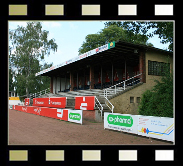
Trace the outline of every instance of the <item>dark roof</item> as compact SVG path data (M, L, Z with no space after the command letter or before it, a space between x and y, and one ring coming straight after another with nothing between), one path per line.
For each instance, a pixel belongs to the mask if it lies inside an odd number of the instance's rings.
M121 60L121 58L125 58L126 57L130 58L134 60L134 57L137 57L141 51L145 52L150 51L154 51L164 53L168 55L173 55L173 52L168 51L157 48L154 47L141 44L136 44L123 41L119 41L115 42L115 47L106 50L81 59L76 60L71 63L66 63L70 61L63 62L66 64L58 66L54 66L50 68L46 71L45 70L38 73L37 75L48 76L52 76L58 73L62 72L66 72L71 70L72 69L76 68L77 65L79 68L86 67L86 65L95 64L108 63L113 61ZM137 53L134 52L134 50L137 50ZM135 59L138 60L138 58Z

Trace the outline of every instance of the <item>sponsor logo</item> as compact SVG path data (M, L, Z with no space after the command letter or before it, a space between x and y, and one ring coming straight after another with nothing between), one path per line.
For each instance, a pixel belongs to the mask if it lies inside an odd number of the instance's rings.
M45 103L41 101L37 101L36 99L35 103L38 104L43 104Z
M107 118L108 123L114 125L120 126L131 127L133 126L133 118L130 116L116 115L109 114Z
M27 111L27 107L22 107L22 111L28 112Z
M41 111L41 108L34 108L34 112L38 113L39 115Z
M101 52L108 49L108 46L107 45L103 45L103 46L96 48L96 53Z
M87 53L81 55L80 54L79 59L83 59L83 58L87 57Z
M77 120L80 121L81 117L82 116L78 113L70 113L69 116L69 118L73 120Z
M56 105L61 105L61 102L51 102L51 104Z
M108 43L108 49L115 47L115 42L110 42L112 43Z

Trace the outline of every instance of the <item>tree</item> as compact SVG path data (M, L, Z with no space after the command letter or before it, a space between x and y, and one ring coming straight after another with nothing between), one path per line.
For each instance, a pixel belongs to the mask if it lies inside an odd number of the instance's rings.
M14 72L12 68L13 65L12 64L10 56L9 57L9 91L14 91L14 84L13 80ZM9 55L11 51L11 47L9 47Z
M147 42L148 38L147 36L139 34L135 34L130 31L130 32L121 27L120 27L116 25L106 25L104 29L95 34L90 34L85 37L85 40L82 45L79 49L79 54L85 53L86 52L92 49L96 48L109 42L121 40L125 41L130 42L141 44L148 44Z
M161 81L155 80L156 84L157 83L153 88L152 90L147 90L142 96L141 102L140 102L138 111L140 115L153 116L169 117L173 117L173 72L170 72L170 69L168 63L167 64L164 69L164 74L161 78Z
M141 34L147 36L149 39L149 37L153 37L154 35L158 35L161 40L161 43L166 44L164 43L169 43L169 45L168 49L171 51L173 51L173 22L149 22L151 21L143 22L137 21L129 22L126 21L122 22L106 22L105 25L108 26L113 25L117 25L118 27L122 27L130 33L139 34ZM151 28L152 32L149 32L149 31Z
M17 93L18 91L19 95L24 95L26 92L26 96L28 97L30 90L34 92L36 81L38 82L37 78L35 78L35 73L39 72L41 67L39 63L39 61L43 60L45 55L49 55L51 50L56 51L57 51L57 44L55 43L55 39L48 40L48 36L49 32L45 30L42 30L42 26L40 22L27 22L27 23L26 27L18 26L18 28L14 30L10 30L9 33L9 37L12 47L11 45L11 50L15 50L14 51L10 51L10 55L11 63L12 61L14 66L17 70L16 78L16 82L15 84L17 88Z

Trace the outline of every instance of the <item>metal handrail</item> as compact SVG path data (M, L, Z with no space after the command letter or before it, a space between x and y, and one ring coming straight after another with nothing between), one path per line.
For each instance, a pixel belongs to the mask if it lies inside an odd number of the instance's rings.
M138 80L134 81L134 79L134 78L139 76L143 74L141 73L139 74L134 76L128 79L114 85L108 88L104 89L104 97L107 97L108 91L106 90L110 89L115 88L114 91L115 95L116 93L116 87L120 85L121 84L123 84L123 87L124 91L127 85L128 87L128 85L133 83L133 85L135 81L136 82ZM133 82L131 83L126 84L126 81L127 83L130 79L131 81L133 78ZM140 77L139 79L141 79Z
M30 93L30 98L35 98L40 96L44 94L50 93L50 88L47 88L47 89L40 91L36 93Z
M101 113L101 121L102 119L102 115L103 107L97 97L95 95L95 98L97 102L95 103ZM97 103L98 101L98 105ZM99 106L100 104L100 108Z
M104 96L106 100L105 103L106 105L111 111L113 114L114 106L111 102L110 102L108 98L107 99L108 92L111 93L111 91L110 91L108 90L114 88L114 92L113 90L112 93L113 91L115 95L117 92L116 87L121 84L123 84L123 88L121 88L125 90L125 87L128 86L128 85L133 83L133 85L135 81L136 83L137 80L134 81L134 78L140 76L142 73L139 74L134 76L128 79L114 85L108 88L104 89ZM133 79L133 82L132 83L128 83L128 84L126 83L130 80ZM108 104L109 102L110 106ZM139 79L141 79L140 77Z
M107 102L105 101L106 106L110 109L113 114L114 106L110 101L109 101L107 97L104 98L108 101ZM111 106L111 107L106 103L108 102Z

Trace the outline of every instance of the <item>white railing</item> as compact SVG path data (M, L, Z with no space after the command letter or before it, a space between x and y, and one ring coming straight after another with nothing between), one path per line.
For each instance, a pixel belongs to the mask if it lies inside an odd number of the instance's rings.
M30 93L30 98L35 98L45 94L50 93L50 88L48 88L46 89L36 93Z
M134 79L140 76L142 73L139 74L134 76L128 79L114 85L108 88L104 89L104 97L106 98L108 97L108 93L109 94L113 93L111 94L116 94L117 92L117 90L125 90L127 86L132 85L133 85L137 82L139 82L141 78L139 78L135 80ZM119 87L118 89L116 88Z
M96 96L95 95L96 102L95 103L97 107L101 113L101 119L102 121L102 116L103 106L102 105Z
M111 111L113 113L113 110L114 110L114 105L110 102L107 97L104 98L107 100L105 102L106 105ZM108 105L108 104L110 104ZM109 105L111 105L109 106ZM110 107L111 106L111 107Z

